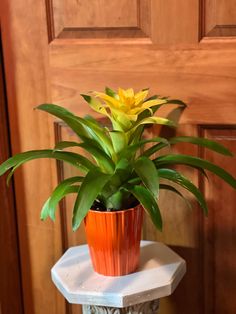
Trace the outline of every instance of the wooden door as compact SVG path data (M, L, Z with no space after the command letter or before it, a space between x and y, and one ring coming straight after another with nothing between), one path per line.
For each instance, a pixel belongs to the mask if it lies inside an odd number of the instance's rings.
M57 139L73 139L75 135L70 132L65 125L48 117L44 113L32 112L35 105L48 101L63 105L81 115L91 112L78 94L91 90L102 90L104 86L141 88L150 87L150 92L182 99L188 103L188 107L181 116L179 134L199 135L221 141L236 153L236 25L236 6L234 0L223 1L219 0L129 0L110 1L97 0L89 1L81 0L11 1L3 0L1 4L2 14L4 53L6 64L11 132L14 153L28 149L52 147ZM144 238L164 241L185 258L188 266L187 274L174 294L161 302L161 314L198 314L221 313L232 314L236 312L234 293L236 286L235 215L236 192L210 174L210 185L194 172L186 170L186 174L202 188L210 207L209 217L205 219L193 199L194 208L191 212L183 202L171 195L162 195L161 205L165 224L163 234L156 232L147 217L144 228ZM39 212L42 204L56 183L55 163L43 160L26 166L16 174L16 188L25 310L26 313L48 314L79 313L81 307L66 305L50 281L50 268L66 247L85 242L83 227L76 233L70 232L71 198L62 203L62 210L55 225L50 222L43 223L39 221ZM208 151L182 145L176 147L176 151L205 157L227 168L232 174L236 175L236 159L230 161ZM74 170L61 164L57 167L60 180Z

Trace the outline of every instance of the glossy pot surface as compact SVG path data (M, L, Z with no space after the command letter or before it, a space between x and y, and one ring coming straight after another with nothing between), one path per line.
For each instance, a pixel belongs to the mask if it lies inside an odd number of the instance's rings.
M89 248L90 254L94 269L96 272L107 276L119 276L128 274L134 272L138 267L140 252L140 244L143 216L143 208L139 205L138 207L120 211L106 212L102 212L91 210L88 213L84 221L87 240Z

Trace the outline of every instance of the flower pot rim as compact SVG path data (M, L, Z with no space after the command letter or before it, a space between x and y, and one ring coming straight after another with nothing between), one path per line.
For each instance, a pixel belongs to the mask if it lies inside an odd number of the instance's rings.
M133 211L139 208L139 207L143 207L141 206L143 205L140 204L136 205L137 206L131 208L118 210L108 211L102 211L91 209L90 209L88 213L91 212L98 214L114 214L127 211Z

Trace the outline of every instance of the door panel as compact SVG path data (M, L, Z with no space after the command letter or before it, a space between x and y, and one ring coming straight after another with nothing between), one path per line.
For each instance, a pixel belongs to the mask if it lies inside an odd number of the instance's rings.
M9 4L4 0L8 15L4 16L5 38L9 27L13 39L5 46L9 89L15 91L15 95L11 96L10 114L14 152L34 148L47 148L59 140L73 140L75 136L67 127L42 113L31 111L35 105L50 100L64 106L80 115L93 114L79 95L90 90L101 90L105 86L141 89L150 86L150 92L182 99L189 105L181 116L178 135L199 135L220 140L235 152L236 96L236 35L235 31L236 19L234 1L178 0L163 0L117 1L107 2L99 0L87 1L45 0L45 2L13 1ZM196 173L186 168L185 172L195 183L200 185L207 198L210 209L209 217L205 219L195 201L189 197L193 206L192 212L182 200L165 192L160 200L165 226L162 234L156 231L146 216L144 228L144 238L164 241L185 258L188 265L188 272L173 296L162 300L161 313L166 314L234 313L236 304L232 294L236 287L233 279L236 259L232 244L235 238L234 213L235 192L213 176L209 176L211 181L210 185ZM56 183L54 164L44 161L27 166L16 176L22 251L22 261L31 265L30 274L24 277L24 287L32 292L32 301L25 295L26 313L44 313L77 314L81 309L77 306L66 306L50 282L49 269L65 248L85 242L83 227L76 233L72 233L70 225L72 200L68 199L61 204L62 209L55 225L48 222L40 224L38 216L41 206ZM227 167L236 176L235 163L210 152L180 144L175 151L205 157ZM60 162L57 167L59 180L71 174L73 170ZM167 110L162 109L161 115L169 114L174 107ZM156 127L152 132L159 132ZM39 190L38 185L44 186Z

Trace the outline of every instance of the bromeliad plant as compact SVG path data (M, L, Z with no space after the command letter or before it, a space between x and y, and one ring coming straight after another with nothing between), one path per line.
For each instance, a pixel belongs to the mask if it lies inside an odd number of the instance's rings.
M44 205L41 214L43 220L49 217L54 220L57 206L60 200L70 193L77 194L73 211L73 230L77 229L89 210L91 208L103 211L111 211L124 210L141 204L151 217L153 223L158 229L162 230L162 220L158 204L159 193L160 189L169 190L183 196L176 188L162 181L163 178L184 188L194 195L206 215L208 211L206 202L201 192L191 181L178 171L174 170L172 166L178 164L185 165L200 170L204 175L207 170L217 175L236 189L236 180L222 168L206 160L197 157L180 154L163 154L161 149L181 142L190 143L205 147L223 155L232 156L232 154L228 149L216 142L202 138L185 136L169 138L157 137L146 139L142 138L146 126L157 124L175 127L175 123L165 118L154 116L160 107L172 104L185 107L184 103L179 100L172 100L167 97L152 96L148 99L148 89L142 90L135 94L133 89L120 89L116 92L107 87L104 93L96 92L82 96L92 109L108 118L111 122L112 128L100 124L91 117L82 118L59 106L52 104L42 104L36 108L47 112L61 119L77 134L79 142L64 141L57 143L54 149L27 151L16 155L3 163L0 167L0 176L9 170L8 181L19 166L28 161L39 158L53 158L68 163L82 171L83 176L75 176L64 180L58 185ZM80 154L68 151L72 147L78 147L91 155L92 161ZM151 147L145 149L146 143L152 143ZM153 155L158 152L158 157L154 158Z

